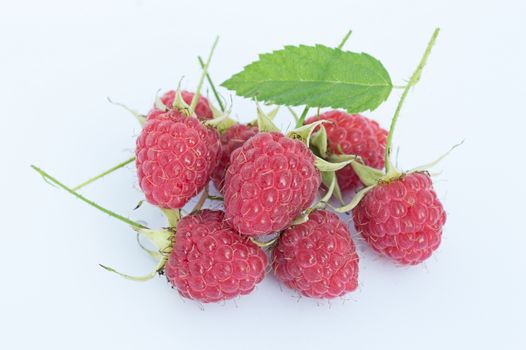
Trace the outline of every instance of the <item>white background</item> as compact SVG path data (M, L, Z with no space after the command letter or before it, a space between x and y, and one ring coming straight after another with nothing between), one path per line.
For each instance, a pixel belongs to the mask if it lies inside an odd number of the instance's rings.
M310 349L334 348L371 349L526 348L526 275L524 213L526 197L524 147L525 118L526 6L523 1L270 1L3 1L0 6L0 69L1 157L0 348L5 349L143 349L147 347L179 349L265 349L269 348ZM465 144L439 165L436 189L449 215L441 248L426 264L409 268L397 267L375 255L360 243L360 290L330 303L296 298L269 275L252 295L222 304L201 306L178 296L161 277L144 284L124 280L97 267L101 262L134 274L147 273L155 264L137 248L133 232L126 226L43 182L28 166L34 162L71 186L131 156L139 127L126 112L106 102L107 96L146 112L157 90L173 88L184 74L183 87L194 89L200 72L195 55L206 55L216 34L222 37L209 72L219 83L263 53L296 43L336 45L350 27L354 32L345 48L372 54L383 62L395 83L402 84L413 71L435 26L443 28L419 85L410 93L395 135L402 167L408 168L428 162L464 138ZM83 190L85 195L112 209L155 226L164 225L161 215L148 206L132 212L141 195L137 188L133 165ZM371 114L387 127L400 91L394 91L387 103ZM243 121L254 118L254 104L235 97L234 111ZM286 112L278 119L285 128L291 120Z

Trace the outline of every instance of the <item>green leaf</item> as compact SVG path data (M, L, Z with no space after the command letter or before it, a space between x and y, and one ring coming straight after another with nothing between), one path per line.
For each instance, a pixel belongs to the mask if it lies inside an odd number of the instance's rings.
M252 63L245 67L243 71L233 76L221 85L235 91L238 95L255 99L273 104L292 106L306 105L310 107L322 107L343 108L352 113L356 113L377 108L389 95L392 89L392 83L388 73L381 63L373 57L364 53L356 53L328 47L322 45L310 46L287 46L283 49L259 56L259 60Z

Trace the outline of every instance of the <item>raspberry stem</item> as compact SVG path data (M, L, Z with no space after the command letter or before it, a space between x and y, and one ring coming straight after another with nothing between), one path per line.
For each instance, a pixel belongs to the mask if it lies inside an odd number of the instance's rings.
M194 213L200 210L202 210L201 209L205 203L209 193L208 187L208 183L203 190L203 191L198 201L192 210L191 213Z
M225 110L223 103L218 93L214 83L213 83L211 78L208 72L207 71L206 76L207 80L210 86L218 104L221 110L221 112L224 112ZM204 62L200 56L198 56L198 60L202 69L206 68Z
M303 126L305 120L309 110L309 106L306 106L303 111L301 115L296 124L296 128ZM349 30L344 37L340 43L337 48L340 49L342 49L345 44L348 40L352 33L352 30Z
M191 102L190 107L191 111L194 111L200 96L200 92L210 64L211 60L219 39L219 37L216 37L211 49L205 65L204 64L203 72L200 79L198 86Z
M279 237L274 238L271 240L267 242L261 242L254 238L255 237L250 237L250 241L256 245L261 248L269 247L270 246L277 242L278 238Z
M303 111L301 115L296 124L296 128L303 126L305 120L307 115L310 108L307 106L306 106Z
M397 107L394 115L392 119L386 143L385 158L385 163L386 173L389 174L392 166L390 159L392 139L394 131L401 109L410 89L417 84L420 79L421 74L433 47L440 30L440 28L436 28L434 32L418 65L404 89Z
M79 199L90 205L95 208L125 223L137 228L147 228L147 227L114 212L109 210L90 200L84 197L59 181L35 165L30 166L37 172L45 179L65 190Z
M73 191L77 191L82 188L90 184L119 169L135 161L136 157L134 156L127 160L113 167L94 177L72 188Z

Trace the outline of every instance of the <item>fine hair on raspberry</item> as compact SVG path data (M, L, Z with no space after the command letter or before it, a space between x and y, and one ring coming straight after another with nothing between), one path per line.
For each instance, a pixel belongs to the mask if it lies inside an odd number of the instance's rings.
M250 241L247 237L243 237L226 225L224 221L224 211L203 210L195 214L184 217L178 224L173 249L165 269L165 273L168 279L177 289L182 296L206 303L230 299L250 293L263 278L267 264L267 257L263 250Z
M217 163L220 147L218 134L216 130L204 126L197 118L185 115L175 110L172 110L159 115L155 118L147 121L136 143L136 164L140 186L149 202L162 208L174 209L183 207L189 200L200 192L210 180L210 176Z
M446 214L433 188L431 178L425 173L412 173L385 184L381 184L371 190L352 212L355 226L367 242L378 252L395 260L401 264L408 265L415 265L427 259L441 244L442 228L446 220Z
M318 298L334 298L356 290L358 282L359 259L347 225L336 214L323 210L317 210L310 214L307 222L289 228L283 232L273 252L273 266L276 278L292 289L307 297Z
M311 151L300 141L291 139L278 132L263 132L254 136L233 152L231 156L231 163L226 174L224 190L225 196L225 207L226 217L232 227L242 234L249 235L263 235L281 231L291 224L301 212L309 207L314 200L321 181L319 171L315 166L314 157Z
M374 168L381 169L384 167L384 157L387 135L387 131L381 127L375 120L370 119L358 114L350 114L337 110L333 110L307 119L305 124L310 124L319 120L326 120L330 122L323 124L327 134L328 148L330 152L337 155L342 154L347 154L359 156L363 160L364 164ZM363 185L350 164L336 172L339 186L341 190L356 190Z

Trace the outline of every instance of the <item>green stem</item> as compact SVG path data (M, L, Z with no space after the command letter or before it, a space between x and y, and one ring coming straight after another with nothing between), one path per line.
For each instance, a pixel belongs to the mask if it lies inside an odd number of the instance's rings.
M294 119L295 122L297 123L299 120L299 116L297 114L291 107L287 106L287 108L292 115Z
M197 89L191 103L190 107L191 111L194 111L200 96L200 91L207 73L210 62L219 39L219 37L216 37L216 38L211 49L205 65L204 64L203 72L200 79Z
M107 209L84 197L70 188L65 185L41 169L33 165L30 166L40 174L43 178L52 182L52 183L65 190L79 199L101 211L121 221L134 227L141 228L145 228L147 227L118 214Z
M303 126L305 120L309 110L309 108L310 107L306 106L303 111L301 115L296 124L296 128Z
M309 110L309 108L310 107L306 106L303 111L300 117L297 121L296 126L296 128L303 126L305 120ZM340 43L337 48L340 49L344 46L347 41L352 33L352 30L349 30L344 37Z
M417 67L404 89L394 115L392 119L386 143L385 157L385 161L386 173L389 173L391 166L390 157L391 151L392 139L395 128L401 109L411 87L415 86L418 81L420 80L421 74L433 47L440 30L440 28L436 28Z
M340 49L342 49L345 44L352 33L352 30L349 30L340 43L337 48Z
M135 161L136 157L135 156L113 167L94 177L72 188L73 191L77 191L80 189L105 176Z
M207 71L206 76L207 80L210 86L218 104L222 112L224 112L225 109L222 101L210 76L208 72ZM204 69L205 65L204 62L200 56L198 56L198 60L200 64L202 69Z

